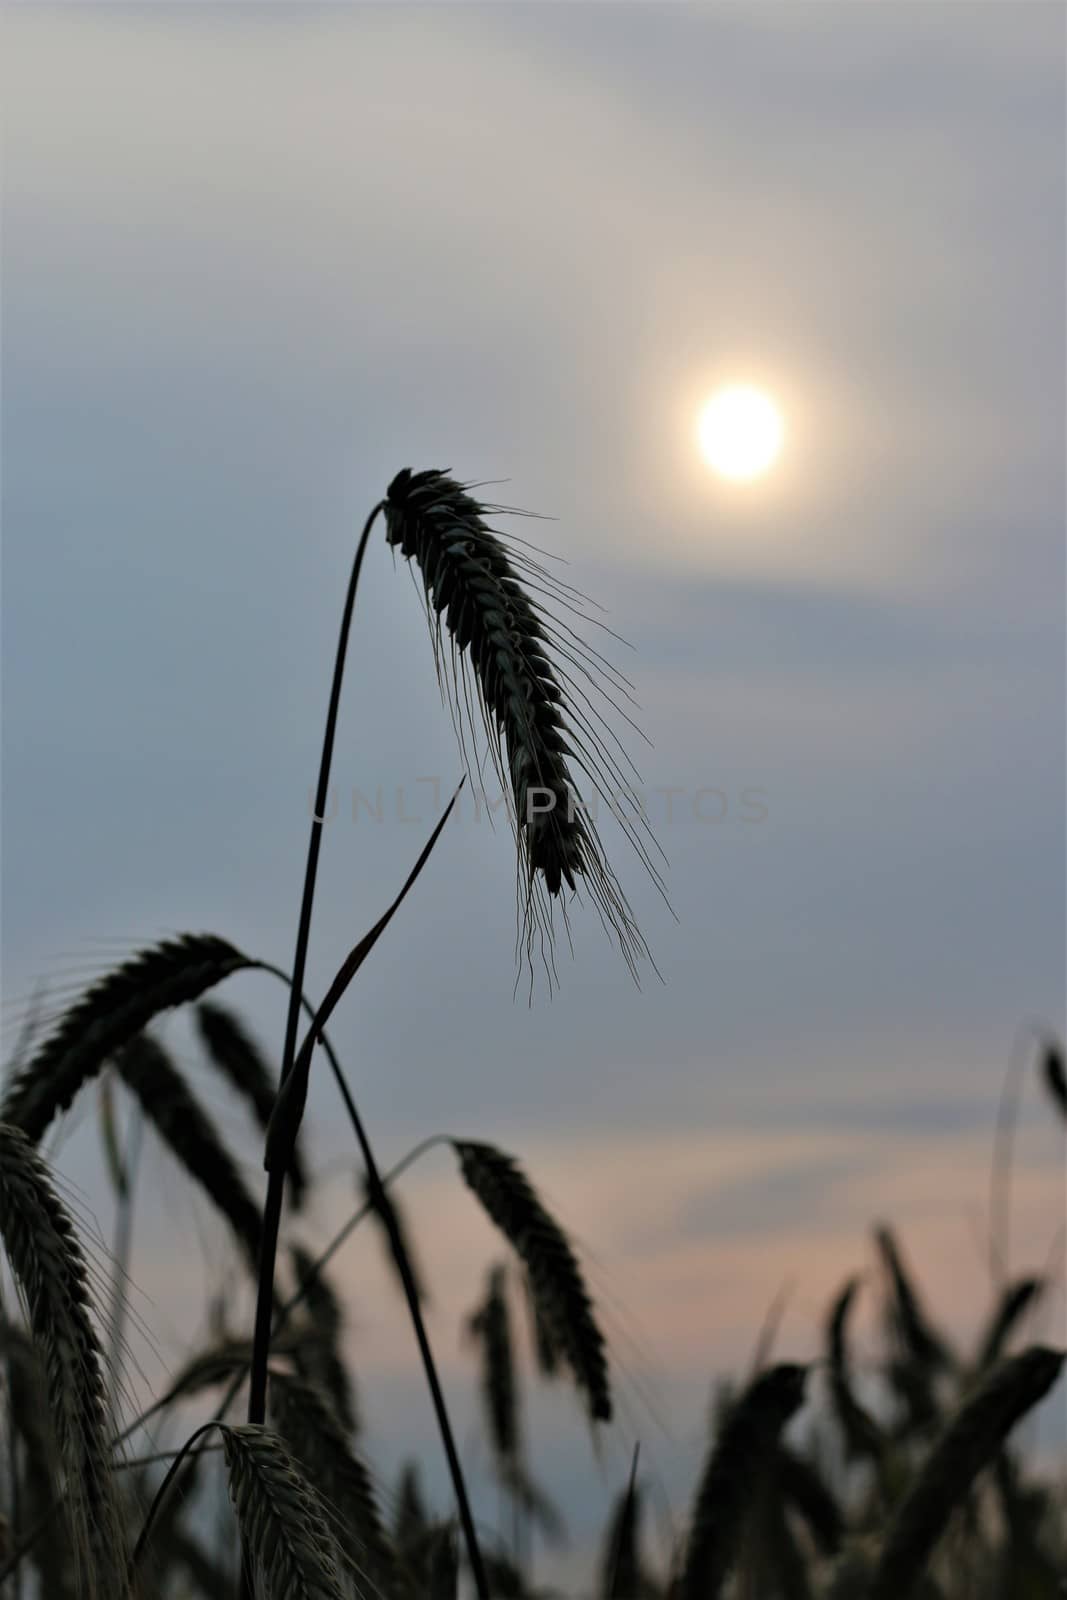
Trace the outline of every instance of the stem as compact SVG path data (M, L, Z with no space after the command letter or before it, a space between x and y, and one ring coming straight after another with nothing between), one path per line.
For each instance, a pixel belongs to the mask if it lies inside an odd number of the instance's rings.
M349 581L341 623L325 728L308 850L287 1017L279 1090L293 1066L321 841L346 652L357 586L367 542L382 503L378 502L367 519L357 549ZM284 1170L276 1169L269 1173L263 1227L248 1414L249 1423L262 1423L265 1415L266 1385L273 1297L273 1283L283 1196Z
M479 1600L489 1600L489 1585L476 1534L473 1518L449 1417L422 1314L415 1278L391 1204L384 1187L366 1133L356 1112L357 1133L366 1166L369 1197L385 1224L404 1290L452 1479L472 1573Z
M369 514L359 541L347 589L338 640L310 832L279 1083L279 1096L293 1065L320 849L346 652L357 587L368 538L383 502L379 502ZM267 1194L264 1209L248 1411L248 1423L262 1424L265 1416L267 1377L273 1302L273 1287L285 1178L284 1168L276 1165L268 1173ZM253 1585L247 1561L242 1561L241 1594L251 1600Z
M130 1559L130 1576L135 1573L141 1559L157 1515L176 1475L191 1448L203 1434L219 1425L214 1421L209 1421L198 1427L189 1437L175 1456L152 1501Z
M377 503L366 520L357 549L345 599L324 734L294 958L278 1096L293 1068L318 864L345 660L357 586L369 535L384 502ZM371 1148L353 1102L348 1104L365 1161L372 1200L381 1200L438 1421L479 1600L489 1600L489 1588L450 1423L416 1293L412 1271L391 1214ZM273 1285L284 1190L285 1165L279 1162L270 1167L264 1212L248 1410L248 1423L261 1424L265 1418L267 1375L273 1306ZM247 1562L242 1562L242 1591L251 1597L252 1585Z

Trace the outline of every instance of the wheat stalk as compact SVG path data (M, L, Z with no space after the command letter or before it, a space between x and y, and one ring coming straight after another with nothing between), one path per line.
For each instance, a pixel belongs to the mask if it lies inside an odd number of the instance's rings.
M107 1403L102 1354L95 1329L87 1266L72 1223L54 1190L46 1168L22 1130L0 1122L0 1232L13 1276L25 1302L31 1335L39 1351L48 1388L53 1427L66 1475L66 1508L80 1566L81 1592L86 1600L114 1600L129 1593L121 1515L111 1476Z
M230 1495L244 1543L261 1586L262 1600L346 1600L335 1545L323 1505L277 1434L262 1425L224 1426L222 1433Z
M759 1374L729 1407L708 1458L696 1498L679 1600L717 1600L735 1561L755 1499L757 1484L773 1470L777 1442L783 1428L803 1402L806 1368L783 1363Z
M194 999L232 973L260 965L214 935L185 935L144 949L97 980L69 1010L9 1086L0 1105L0 1119L21 1128L33 1142L38 1142L54 1117L69 1106L80 1088L101 1069L107 1059L141 1032L161 1012Z
M510 797L509 813L518 843L527 960L540 937L551 984L552 902L584 883L634 975L650 954L604 851L592 811L583 805L573 774L579 773L592 794L612 807L661 893L663 882L647 848L654 842L638 806L628 809L618 801L633 786L607 743L617 743L579 679L609 704L626 687L571 626L550 612L540 597L550 598L558 608L574 610L574 594L486 523L490 510L443 470L403 470L392 480L384 503L387 541L417 567L425 595L440 683L448 694L463 755L472 771L479 770L477 752L482 735L501 786Z
M464 1179L487 1213L525 1264L536 1308L549 1330L552 1341L569 1366L594 1421L611 1421L612 1402L604 1339L596 1323L591 1304L576 1258L562 1229L548 1213L514 1158L494 1147L481 1142L453 1141Z
M869 1600L906 1600L915 1588L954 1508L962 1502L979 1472L993 1459L1017 1421L1046 1395L1059 1376L1064 1360L1063 1353L1036 1346L995 1366L947 1423L897 1510L885 1538L869 1593Z
M372 1215L381 1228L388 1264L398 1278L403 1290L403 1273L397 1251L406 1261L413 1292L420 1305L429 1306L429 1296L423 1274L413 1245L403 1209L395 1197L391 1196L383 1185L374 1186L367 1173L361 1179L360 1192Z

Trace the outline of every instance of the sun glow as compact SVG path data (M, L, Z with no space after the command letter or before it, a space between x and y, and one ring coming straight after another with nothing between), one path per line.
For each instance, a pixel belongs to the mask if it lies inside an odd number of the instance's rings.
M720 476L735 482L748 482L763 476L773 465L781 451L784 429L780 412L766 393L751 386L732 386L721 390L710 399L701 411L698 423L698 435L701 451L709 466Z

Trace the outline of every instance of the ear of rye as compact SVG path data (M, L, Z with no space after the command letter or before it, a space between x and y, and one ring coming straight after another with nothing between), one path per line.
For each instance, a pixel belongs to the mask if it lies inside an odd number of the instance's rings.
M449 695L459 741L468 765L479 766L475 751L482 736L507 799L520 857L520 897L528 960L539 940L552 983L552 902L583 885L634 974L650 954L604 851L595 819L595 804L581 804L580 786L611 808L661 894L666 894L643 835L654 845L640 806L620 802L633 788L611 745L634 770L597 707L616 705L617 677L572 627L545 606L546 596L563 612L575 612L574 594L487 524L488 509L445 471L404 469L392 480L384 504L388 542L413 564L423 586L439 678Z
M1006 1359L993 1369L950 1419L930 1451L890 1525L870 1589L870 1600L907 1600L916 1587L953 1510L963 1502L979 1472L990 1463L1017 1422L1047 1394L1063 1370L1063 1353L1035 1345L1020 1355Z
M319 1391L303 1381L276 1372L270 1382L270 1414L281 1437L328 1509L337 1541L355 1579L368 1592L393 1593L396 1587L396 1561L381 1518L370 1475L338 1425Z
M38 1142L55 1116L68 1107L82 1086L96 1075L110 1056L139 1034L155 1017L173 1007L190 1002L234 972L259 965L224 940L211 935L184 935L143 950L96 981L64 1016L6 1090L0 1109L0 1119L21 1128L33 1142Z
M20 1129L0 1123L0 1234L14 1279L25 1304L31 1336L40 1357L46 1380L51 1417L65 1476L64 1502L79 1564L79 1588L84 1600L118 1600L129 1593L123 1524L112 1472L104 1363L96 1332L87 1265L72 1222L56 1194L44 1163Z
M259 1600L348 1600L338 1563L336 1547L323 1505L278 1435L270 1429L255 1425L227 1426L221 1430L231 1498L243 1541L251 1556Z
M141 1104L147 1118L191 1178L203 1189L230 1225L253 1273L257 1272L262 1216L214 1125L161 1045L147 1034L141 1034L116 1053L113 1060L120 1075Z
M695 1503L680 1590L680 1600L718 1600L736 1560L760 1484L773 1471L778 1441L783 1429L803 1402L806 1369L785 1363L759 1374L727 1409L716 1440L709 1453Z
M544 1318L554 1344L569 1367L579 1390L584 1394L592 1421L611 1421L612 1402L605 1343L594 1316L591 1301L574 1253L562 1229L546 1210L514 1158L489 1145L471 1141L453 1141L465 1182L525 1265L538 1313Z

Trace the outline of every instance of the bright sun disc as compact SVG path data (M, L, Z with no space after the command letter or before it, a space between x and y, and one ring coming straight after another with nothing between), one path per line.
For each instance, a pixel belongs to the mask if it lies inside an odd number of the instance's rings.
M772 466L780 451L783 437L783 425L781 415L769 397L760 390L744 385L724 389L711 398L701 413L698 426L700 447L709 466L721 476L734 481L746 481L759 477Z

